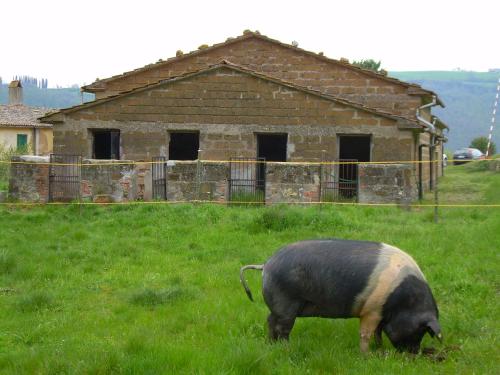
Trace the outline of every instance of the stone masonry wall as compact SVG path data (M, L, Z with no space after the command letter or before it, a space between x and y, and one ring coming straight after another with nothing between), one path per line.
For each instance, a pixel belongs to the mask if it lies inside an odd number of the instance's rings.
M152 123L127 123L92 121L68 121L54 132L58 142L57 153L66 153L73 152L88 157L91 152L89 134L86 127L95 129L112 127L120 130L121 140L120 153L124 160L149 160L155 156L168 156L169 142L170 131L198 131L201 151L200 159L217 161L228 160L232 157L257 157L257 142L256 135L262 133L263 127L259 125L245 125L235 124L231 126L215 124L174 124ZM337 134L364 135L372 135L372 160L385 161L411 160L411 148L412 136L410 132L402 132L387 126L359 126L355 128L340 125L328 127L324 126L303 126L284 125L264 127L268 133L288 133L287 160L294 162L313 162L336 159L338 150L337 143Z
M135 201L139 200L150 201L152 197L151 163L116 162L89 160L84 160L82 165L81 192L81 201L102 203ZM177 162L169 161L167 165L167 200L172 201L210 201L225 202L228 198L228 187L229 167L228 163L202 162L193 161L185 162ZM399 203L408 204L417 198L416 180L412 165L393 164L389 165L375 164L359 164L359 203ZM266 183L265 198L266 204L283 203L306 203L319 201L320 177L320 168L319 164L305 165L271 162L266 164ZM15 157L14 161L29 161L28 164L12 164L9 191L9 199L18 201L46 203L48 199L48 158L28 159L24 157Z
M294 125L323 125L330 126L336 124L350 125L391 126L396 125L396 120L371 112L367 109L360 109L297 89L283 85L226 67L221 67L185 79L161 84L109 101L100 103L68 114L67 117L84 120L158 122L162 123L229 124Z
M184 201L197 200L225 202L227 195L227 180L229 171L227 163L196 162L186 161L172 162L167 163L167 199L171 201Z
M359 186L358 193L359 191L358 201L361 203L394 203L409 204L417 199L418 190L417 192L416 178L413 167L405 164L392 164L388 165L378 164L360 164L358 170Z
M138 200L151 200L152 185L150 164L121 161L117 162L97 160L83 160L81 170L80 197L75 196L74 201L80 199L85 202L124 202ZM49 157L16 156L11 159L15 163L11 164L8 199L16 201L47 203L49 199Z
M367 74L355 68L350 67L347 63L334 63L326 61L319 56L312 55L265 40L256 37L239 41L178 59L121 77L113 81L105 83L106 90L96 93L97 98L113 95L162 80L205 68L220 63L223 59L255 71L300 85L365 104L373 108L388 109L393 113L415 117L415 110L421 103L420 97L408 94L408 88L404 85L372 75Z
M373 160L411 160L413 136L411 132L399 130L396 120L297 90L227 68L220 69L193 77L188 80L165 84L118 99L92 106L67 115L63 123L54 125L55 153L78 153L86 157L92 157L92 130L97 129L120 129L120 155L122 159L147 160L154 156L168 156L169 131L198 131L200 135L200 147L203 151L201 158L205 160L227 160L233 156L255 157L257 150L256 133L288 133L287 161L319 161L324 157L328 159L337 159L336 134L358 134L371 135L373 140Z
M141 200L151 200L152 196L152 191L151 168L149 163L135 163L132 161L109 161L85 159L82 164L81 195L83 201L122 202Z
M49 173L49 157L33 156L14 156L11 160L13 163L10 168L9 189L8 195L11 200L40 203L44 203L48 202L49 192L49 183L48 179Z
M318 164L314 165L297 165L282 163L267 163L266 168L266 203L270 204L287 202L292 203L296 203L319 202L320 175L320 167Z

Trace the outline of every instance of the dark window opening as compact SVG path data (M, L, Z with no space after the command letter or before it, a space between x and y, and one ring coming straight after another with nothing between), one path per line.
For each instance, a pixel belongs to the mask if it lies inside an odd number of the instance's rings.
M286 162L287 158L287 134L257 134L257 158L267 162ZM256 175L257 183L257 190L265 192L265 184L266 166L264 162L258 162L257 163Z
M286 162L287 158L287 134L257 134L257 157L261 158L265 158L266 161L275 162Z
M169 160L195 160L198 158L199 142L199 133L195 132L191 132L183 133L179 132L170 133L169 152Z
M371 136L339 136L339 161L352 161L354 164L340 164L338 169L339 185L339 193L342 197L349 198L354 198L357 194L358 172L358 166L355 162L370 162Z
M93 159L114 159L119 160L120 158L119 148L120 144L120 130L93 130Z
M370 162L370 156L371 136L339 136L339 159L354 159L360 162Z

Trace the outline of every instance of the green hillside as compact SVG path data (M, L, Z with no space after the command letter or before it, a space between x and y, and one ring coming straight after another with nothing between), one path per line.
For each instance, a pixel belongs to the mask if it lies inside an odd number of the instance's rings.
M445 108L437 108L432 111L450 126L450 131L448 136L449 140L446 148L451 150L468 145L472 139L478 136L487 136L491 122L491 118L498 80L500 76L500 72L493 73L489 72L439 71L426 71L424 72L391 72L390 76L409 82L417 83L428 89L435 91L445 104ZM496 144L500 145L500 125L497 120L493 138Z
M64 88L52 88L42 89L31 85L23 87L23 92L24 104L37 107L54 108L64 108L73 106L81 103L82 98L78 87ZM4 84L0 86L0 104L8 104L8 85ZM94 99L94 95L85 93L83 97L83 101L89 101Z

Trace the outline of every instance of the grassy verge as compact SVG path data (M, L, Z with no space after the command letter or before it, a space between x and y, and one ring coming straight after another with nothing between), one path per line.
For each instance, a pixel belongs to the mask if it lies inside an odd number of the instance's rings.
M232 204L251 205L259 203L264 203L265 199L264 192L260 190L256 190L255 192L247 192L243 191L238 191L232 192L230 201L235 203Z
M477 161L457 166L449 166L445 168L445 176L439 180L439 202L451 204L455 203L460 204L474 203L481 204L500 204L500 180L499 173L489 169L489 161ZM432 200L433 192L426 197L430 201Z
M20 374L86 373L95 374L119 373L281 374L297 373L374 374L402 373L415 374L498 374L499 305L498 300L498 245L500 241L500 216L497 209L442 209L440 224L433 224L432 209L405 210L385 207L263 207L249 208L208 205L142 205L106 207L45 207L29 209L0 209L0 372ZM268 311L258 292L262 283L258 272L246 274L257 302L249 302L239 283L237 270L244 264L263 262L281 246L294 241L319 237L334 237L381 241L396 245L412 254L424 271L438 302L447 352L445 361L436 361L424 356L414 357L396 353L384 337L384 350L376 351L365 358L358 353L358 320L298 319L289 343L269 344L266 340L265 320ZM442 185L443 193L461 198L454 181L475 174L473 181L488 179L474 196L479 202L498 191L499 175L484 171L468 171L466 166L449 169ZM427 337L422 345L444 349Z

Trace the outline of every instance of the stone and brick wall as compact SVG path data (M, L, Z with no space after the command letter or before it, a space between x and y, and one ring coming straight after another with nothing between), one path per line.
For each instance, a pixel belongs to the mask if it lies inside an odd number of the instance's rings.
M168 156L169 131L198 131L200 135L200 146L203 160L227 160L233 156L255 157L257 152L256 133L288 133L287 161L320 161L323 157L331 160L337 158L337 134L358 134L371 135L373 142L371 159L379 161L411 160L413 136L411 131L399 130L397 120L330 100L299 90L285 87L276 83L226 68L221 68L185 80L162 85L67 114L63 123L54 124L55 153L78 153L87 157L92 157L92 129L120 129L120 154L122 159L145 160L157 155Z
M49 193L49 183L48 179L49 173L49 157L33 156L15 156L10 160L14 163L10 165L9 194L9 199L29 202L44 203L48 201Z
M124 202L141 200L148 201L152 200L152 187L151 164L119 161L114 163L109 161L83 160L81 174L80 197L74 197L84 202ZM228 189L229 167L228 163L202 162L195 161L175 162L170 161L167 165L167 201L209 201L224 202L228 200ZM416 181L412 166L397 164L386 165L360 164L358 176L359 180L358 197L359 202L370 203L409 203L416 199ZM321 167L317 164L266 163L266 179L265 200L266 204L281 203L310 203L319 201ZM16 201L48 203L49 176L48 157L14 157L13 161L24 163L12 164L8 198Z
M123 202L139 200L151 200L151 186L152 184L150 163L135 163L132 161L118 161L114 163L109 161L85 159L82 163L81 196L83 201L94 201L98 199L108 200L114 202Z
M359 179L358 197L359 202L370 203L394 203L409 204L417 199L418 191L417 193L416 177L412 165L402 164L380 165L382 164L360 164L358 169Z
M227 197L227 182L229 170L227 163L222 163L181 161L179 162L169 162L167 165L167 199L171 201L185 201L196 200L224 202Z
M115 162L99 160L86 160L82 161L80 185L80 197L75 196L74 200L81 200L85 202L90 202L100 199L109 202L124 202L138 200L151 200L151 168L149 164L120 161ZM9 183L9 200L44 203L49 202L49 157L15 156L12 160Z
M318 164L314 165L297 165L282 163L268 163L266 169L266 203L282 203L284 202L297 203L319 202L320 180L320 167Z
M258 72L297 84L364 104L373 108L387 109L396 114L415 116L415 110L421 103L421 97L409 94L406 86L373 75L369 75L344 63L332 63L318 56L301 52L261 38L256 37L238 41L192 55L188 55L165 64L153 66L146 70L136 72L105 83L105 91L96 92L97 98L113 95L162 80L205 68L225 60Z

